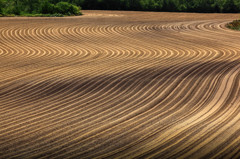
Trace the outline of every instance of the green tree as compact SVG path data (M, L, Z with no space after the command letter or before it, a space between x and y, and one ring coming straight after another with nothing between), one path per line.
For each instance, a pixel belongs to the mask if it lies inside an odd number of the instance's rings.
M43 0L41 3L40 8L40 13L45 14L53 14L55 11L55 6L52 4L47 0Z
M60 2L56 4L55 7L55 13L58 13L72 15L79 15L80 13L80 8L67 2Z
M0 0L0 14L3 14L3 10L4 6L3 0Z

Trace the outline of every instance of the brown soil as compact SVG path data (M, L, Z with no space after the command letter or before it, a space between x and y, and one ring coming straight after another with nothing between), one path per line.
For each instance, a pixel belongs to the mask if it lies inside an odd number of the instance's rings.
M6 17L0 18L0 158L114 158L222 158L240 158L240 32L228 29L224 26L229 22L238 18L239 14L217 14L171 13L108 11L83 11L84 15L79 17L47 18Z

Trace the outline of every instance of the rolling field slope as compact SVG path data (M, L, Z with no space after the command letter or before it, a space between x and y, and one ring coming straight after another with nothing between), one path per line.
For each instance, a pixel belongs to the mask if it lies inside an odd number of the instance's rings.
M76 17L52 18L10 18L4 17L0 19L0 158L168 158L240 158L240 32L227 29L224 25L240 16L236 14L205 14L183 13L128 12L112 11L83 11L84 16Z

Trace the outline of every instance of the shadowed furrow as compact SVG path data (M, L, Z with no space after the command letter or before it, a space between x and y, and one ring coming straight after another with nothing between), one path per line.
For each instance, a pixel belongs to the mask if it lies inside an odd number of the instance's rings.
M239 158L240 140L240 45L239 32L227 29L224 24L239 16L232 14L159 13L143 12L98 11L84 11L84 15L79 17L49 18L0 18L0 25L0 132L0 158L146 158Z

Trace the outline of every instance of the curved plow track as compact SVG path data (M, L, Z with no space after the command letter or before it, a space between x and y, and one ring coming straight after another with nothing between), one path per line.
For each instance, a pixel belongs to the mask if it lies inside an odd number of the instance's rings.
M146 158L240 158L240 33L225 28L226 23L239 17L235 14L206 14L127 12L95 11L84 11L85 15L80 17L52 18L0 18L0 150L0 158Z

